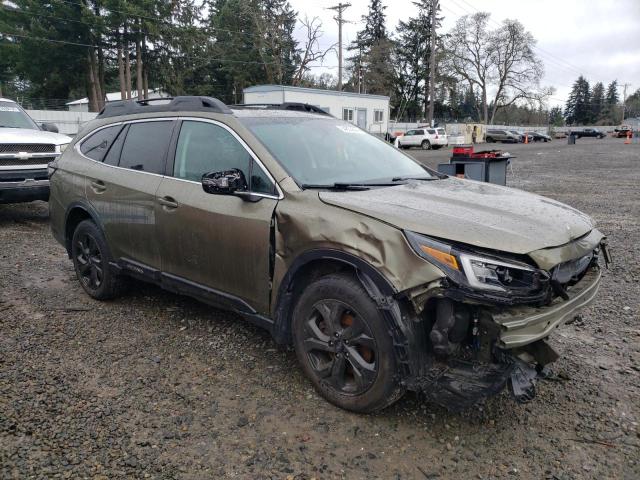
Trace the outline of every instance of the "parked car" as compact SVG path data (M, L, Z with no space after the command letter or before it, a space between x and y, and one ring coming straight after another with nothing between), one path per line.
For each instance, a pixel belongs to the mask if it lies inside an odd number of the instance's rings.
M567 132L562 131L558 131L554 133L554 138L557 139L564 139L568 137Z
M626 138L628 135L633 133L633 131L631 127L624 125L620 127L615 129L614 130L613 136L617 138Z
M529 142L534 141L532 142L537 142L541 141L546 143L552 140L550 136L537 132L532 131L530 132L525 132L524 136L525 135L529 137L528 140Z
M57 158L71 140L68 136L57 133L57 127L52 124L43 124L39 127L16 102L5 98L0 98L0 203L10 203L27 202L37 200L47 200L49 196L49 182L47 176L47 164Z
M517 137L519 143L523 143L525 140L525 135L522 133L515 130L508 130L508 132L513 134L513 135Z
M50 214L52 234L66 249L84 292L98 300L113 298L123 287L125 277L138 278L232 311L268 330L279 344L293 344L303 371L321 395L341 408L368 413L392 404L407 390L422 391L428 399L451 408L464 408L500 391L509 383L519 402L533 397L537 372L558 357L545 339L595 298L600 281L600 257L608 261L605 239L590 217L557 201L518 190L441 175L397 149L349 123L307 105L228 106L209 97L177 97L166 104L114 102L82 129L59 159L52 164Z
M438 149L444 146L448 146L448 137L444 128L432 128L424 127L407 131L404 135L398 138L398 148L403 148L420 147L425 150Z
M495 129L489 129L486 133L485 138L487 143L501 142L504 143L519 143L519 136L507 130Z
M603 132L597 129L587 128L582 130L576 131L571 131L569 135L574 135L578 139L584 137L592 137L601 139L607 136Z

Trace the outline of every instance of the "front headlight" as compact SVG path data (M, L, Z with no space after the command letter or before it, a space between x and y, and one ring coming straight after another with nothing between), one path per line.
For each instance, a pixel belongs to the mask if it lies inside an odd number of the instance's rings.
M410 244L418 255L437 266L454 282L478 290L486 290L500 292L516 289L524 289L529 290L539 286L541 272L527 264L496 259L457 249L450 245L413 232L405 231L406 236Z
M63 153L66 149L68 147L69 143L65 144L62 144L57 147L59 153Z

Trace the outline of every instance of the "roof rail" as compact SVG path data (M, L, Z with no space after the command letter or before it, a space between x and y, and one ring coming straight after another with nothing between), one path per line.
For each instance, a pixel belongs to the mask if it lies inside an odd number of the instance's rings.
M134 100L122 100L107 103L97 116L97 118L104 118L141 113L196 111L231 114L232 112L224 103L217 99L211 97L201 96L178 96L176 97L166 97L150 99ZM153 104L157 102L165 102L160 104Z
M279 104L273 104L267 103L261 104L257 103L253 104L240 104L228 105L232 108L251 109L283 110L297 111L321 114L331 116L328 112L321 108L314 105L298 102L286 102Z

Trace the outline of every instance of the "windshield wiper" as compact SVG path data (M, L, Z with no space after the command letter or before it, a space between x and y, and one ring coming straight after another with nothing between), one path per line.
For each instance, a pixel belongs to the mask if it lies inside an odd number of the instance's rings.
M392 178L392 182L396 182L410 180L418 180L429 181L438 180L439 178L440 177L431 176L427 177L413 176L404 176L400 177L394 177Z
M340 182L336 182L332 184L303 184L300 186L304 189L320 189L343 190L368 190L372 187L380 187L397 186L397 183L388 182L354 183Z

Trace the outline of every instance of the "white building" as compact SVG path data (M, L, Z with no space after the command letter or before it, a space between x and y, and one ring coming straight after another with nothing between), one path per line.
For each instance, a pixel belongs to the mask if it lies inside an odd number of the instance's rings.
M76 112L89 112L89 101L86 97L81 99L66 103L69 111ZM170 95L158 88L156 89L149 90L149 99L168 97ZM121 100L121 92L112 92L106 94L106 102L118 101ZM132 90L132 99L137 99L137 90Z
M387 131L389 112L389 97L378 95L360 94L349 92L276 85L260 85L243 89L244 103L249 104L278 104L290 102L305 103L322 108L333 116L349 121L355 124L371 133L384 135Z

